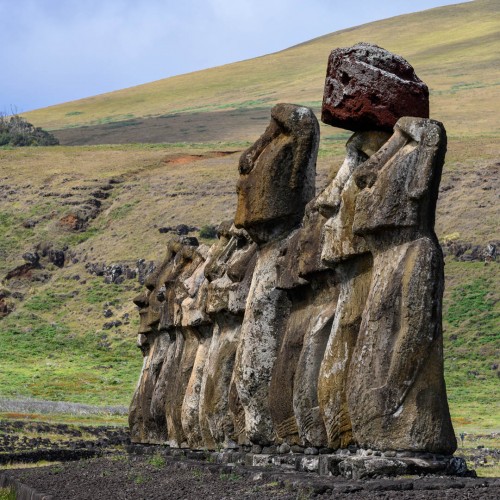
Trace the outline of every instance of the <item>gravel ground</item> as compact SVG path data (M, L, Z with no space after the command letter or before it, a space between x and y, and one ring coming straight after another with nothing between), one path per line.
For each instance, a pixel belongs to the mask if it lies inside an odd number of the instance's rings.
M398 479L381 478L363 481L355 481L330 477L321 477L314 474L286 472L272 468L249 468L241 466L228 466L158 455L153 456L120 454L116 453L110 456L51 465L46 467L15 469L2 471L40 492L51 495L53 499L68 500L79 499L83 500L160 499L304 499L316 497L342 499L457 499L479 499L484 500L500 498L500 479L435 477L417 477Z
M102 500L143 499L288 499L301 500L314 497L342 499L466 499L500 499L500 479L482 479L445 477L427 477L385 478L357 481L336 477L319 476L315 473L302 473L269 467L263 468L223 465L197 459L203 454L190 453L182 454L160 447L130 447L126 428L77 426L15 420L0 420L0 485L2 475L7 475L38 492L52 495L53 499L75 500L82 499ZM30 467L2 469L1 464L12 462L36 462L40 460L66 460L81 458L77 461L66 461L42 467ZM480 454L485 450L474 450ZM87 458L97 454L97 458ZM126 449L134 453L125 453Z

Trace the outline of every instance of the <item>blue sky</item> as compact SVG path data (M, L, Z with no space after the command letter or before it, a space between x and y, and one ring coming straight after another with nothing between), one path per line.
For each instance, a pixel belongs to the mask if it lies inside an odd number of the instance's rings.
M0 78L0 113L22 112L153 81L163 78L271 53L328 33L376 20L425 9L462 2L458 0L341 0L0 0L0 46L2 50L2 70Z

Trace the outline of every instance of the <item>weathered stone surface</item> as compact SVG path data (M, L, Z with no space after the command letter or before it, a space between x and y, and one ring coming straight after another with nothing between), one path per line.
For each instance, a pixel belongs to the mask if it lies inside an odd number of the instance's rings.
M229 395L237 347L239 341L245 303L253 270L253 264L256 247L245 232L232 227L225 238L221 235L218 246L224 245L222 251L213 253L209 259L210 277L220 276L208 283L210 301L206 305L214 324L211 343L203 375L199 413L207 443L212 442L217 446L227 446L236 439L235 426L229 407L230 399Z
M408 472L408 466L403 460L370 457L368 458L360 457L354 457L341 461L338 465L339 474L349 479L366 479L378 476L394 476L404 474Z
M427 86L417 77L412 66L403 58L375 45L367 43L359 43L351 47L334 49L329 58L324 93L321 120L327 124L355 131L382 130L391 131L397 120L404 116L429 118L429 94Z
M392 138L354 173L356 184L362 189L357 199L353 231L363 236L374 258L372 279L358 339L352 358L347 386L348 402L356 442L363 446L384 450L388 449L422 451L449 454L456 450L456 440L451 423L446 397L443 370L441 309L444 280L442 255L434 231L434 216L440 178L446 147L446 134L441 123L430 120L405 117L398 121Z
M333 273L320 262L321 246L321 229L325 219L314 209L312 201L307 210L302 227L294 232L283 243L281 250L282 257L277 261L278 275L278 287L286 290L291 306L290 313L274 367L270 385L271 412L277 436L292 445L297 444L320 446L326 444L326 435L324 426L319 410L317 395L317 385L319 368L335 312L337 293L337 289L334 285ZM302 271L305 276L314 278L314 285L298 275Z
M236 226L245 228L258 245L257 259L245 311L237 357L234 380L245 414L245 430L247 439L253 443L267 445L273 442L275 433L270 407L277 408L269 394L274 365L290 313L291 303L285 291L278 289L278 271L276 265L282 246L280 239L287 235L301 220L305 207L314 194L314 183L318 136L318 124L310 109L292 105L278 105L273 108L271 123L262 137L242 155L240 162L240 180L238 184L238 205L235 221ZM279 418L279 434L297 435L292 408L292 392L287 399L290 417ZM287 377L293 376L293 368Z
M350 49L339 49L330 64L346 90L342 113L357 99L361 110L350 115L358 130L346 144L346 157L334 180L313 200L319 125L309 109L288 104L274 106L269 127L253 146L243 153L239 163L238 204L235 220L222 223L217 230L218 241L209 248L187 238L169 241L166 258L145 281L146 291L135 299L140 315L138 343L145 361L128 416L134 442L167 443L176 448L241 450L260 454L253 462L360 478L422 471L460 473L462 466L434 456L452 454L456 445L447 404L443 373L441 317L443 258L434 233L434 214L447 137L441 123L424 118L404 117L398 120L391 135L387 130L412 101L419 102L426 90L405 61L376 47L360 44ZM365 98L374 108L363 108ZM355 95L364 86L370 91Z
M185 392L181 410L181 422L188 446L195 449L204 447L204 442L199 415L202 381L207 358L212 339L212 322L206 313L207 285L204 274L206 260L202 259L198 266L192 275L183 282L189 296L181 302L182 313L181 322L184 332L189 333L197 340L198 345L190 377ZM209 253L201 248L197 250L205 259Z
M277 276L275 263L279 255L279 242L273 242L259 249L242 326L235 367L234 379L245 415L245 430L247 439L253 443L267 445L274 441L274 430L270 411L269 389L273 367L284 331L290 308L290 304L285 291L276 288Z
M134 303L138 306L140 319L138 344L143 353L143 366L139 380L129 411L129 424L132 442L155 443L164 443L167 438L167 429L164 411L155 414L152 404L153 394L158 382L171 343L168 334L159 332L158 327L160 320L165 277L169 275L174 263L174 257L181 248L177 241L170 241L167 247L167 254L161 265L145 281L146 291L135 298Z
M260 244L277 238L287 233L299 224L304 214L304 207L315 195L315 173L316 159L319 141L319 126L314 114L309 108L288 104L278 104L271 109L271 122L263 135L247 150L242 154L239 165L240 178L237 185L238 203L235 218L236 227L246 229L254 241Z
M376 151L387 139L387 134L375 132L358 132L351 137L346 145L347 153L346 158L335 178L319 197L316 203L321 212L330 216L324 227L322 255L323 262L334 269L339 283L339 294L335 316L332 328L321 364L318 386L319 407L326 427L328 446L335 449L340 447L345 448L353 442L351 421L347 405L346 385L352 354L356 345L359 329L371 278L371 268L372 260L363 238L353 234L352 226L359 189L355 183L352 175L363 161Z
M151 403L153 392L156 386L162 365L164 361L169 339L164 336L155 335L144 341L142 346L144 354L143 365L140 378L130 406L129 415L129 425L132 442L145 443L155 443L160 444L166 442L167 438L167 429L164 417L156 420L151 410Z
M200 265L203 265L203 257L192 247L183 247L174 272L176 279L171 291L175 297L170 298L173 303L173 316L174 328L168 333L174 338L175 352L170 374L170 386L165 398L165 409L169 442L170 445L179 447L188 444L188 437L185 432L182 422L182 409L185 395L188 388L200 343L200 338L207 337L209 334L200 334L200 329L190 325L182 325L182 303L189 294L184 284L186 280L192 276ZM189 439L195 441L198 437L195 429L195 435ZM168 307L162 310L170 314L170 308ZM164 322L160 318L160 327Z

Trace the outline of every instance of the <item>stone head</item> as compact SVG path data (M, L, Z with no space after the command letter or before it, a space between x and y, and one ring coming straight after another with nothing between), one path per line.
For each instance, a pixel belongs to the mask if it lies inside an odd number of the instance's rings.
M168 331L177 326L181 326L182 322L182 311L181 307L182 301L189 296L188 288L185 285L185 281L192 275L204 259L198 252L198 244L191 244L191 239L181 242L180 247L173 259L172 264L161 278L165 290L164 295L164 301L161 308L159 327L159 331Z
M417 234L427 234L434 231L434 217L442 168L446 149L446 133L442 124L434 120L410 117L404 117L399 120L394 128L394 133L384 146L358 169L353 176L357 186L362 190L358 196L352 230L357 234L364 236L374 233L393 231Z
M238 203L234 222L237 228L244 228L256 243L261 244L281 237L297 227L303 217L305 206L315 196L315 171L319 137L319 126L316 118L309 108L288 104L278 104L271 110L271 121L264 134L240 157L239 168L240 178L237 185Z
M328 218L324 226L321 255L321 260L326 264L331 266L339 262L367 252L368 248L362 237L354 234L352 228L356 207L357 197L360 190L354 181L353 175L367 159L378 151L391 135L384 132L373 131L375 132L357 132L349 140L346 145L346 157L336 176L329 186L319 195L316 201L316 205L321 213Z
M209 280L208 288L207 312L211 314L229 310L231 297L239 287L239 283L243 280L246 274L250 260L256 251L256 246L252 241L247 232L243 229L237 229L233 224L225 236L221 235L219 241L220 247L215 246L215 251L211 250L210 263L211 267L210 272L205 274Z
M146 335L157 332L162 310L166 296L166 292L165 283L173 267L175 258L181 247L180 243L176 240L172 240L167 243L167 249L166 256L158 267L146 278L144 283L145 289L142 293L135 297L133 301L139 309L140 322L138 331L139 335L139 344L142 345L147 342Z

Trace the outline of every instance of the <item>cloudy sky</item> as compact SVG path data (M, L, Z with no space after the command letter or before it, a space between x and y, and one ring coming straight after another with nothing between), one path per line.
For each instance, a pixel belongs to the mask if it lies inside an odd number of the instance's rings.
M0 0L0 46L2 50L2 70L0 74L0 112L9 114L11 110L19 113L30 110L136 85L171 76L271 53L318 36L356 25L405 13L461 2L460 0L198 0Z

